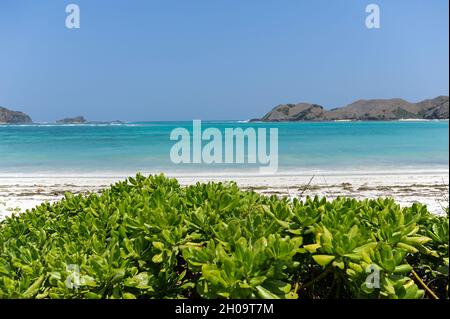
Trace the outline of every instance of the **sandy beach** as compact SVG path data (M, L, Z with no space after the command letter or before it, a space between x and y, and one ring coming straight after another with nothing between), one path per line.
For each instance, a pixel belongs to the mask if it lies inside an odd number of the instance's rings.
M165 174L168 176L177 178L182 186L202 182L214 181L218 182L235 181L243 189L252 190L267 195L288 196L292 198L318 195L331 199L341 196L345 196L359 199L383 197L391 197L404 206L419 202L427 205L428 209L435 214L444 214L443 207L448 207L449 181L448 169L438 171L404 172L376 172L336 174L329 173L321 174L303 174L295 173L275 175L269 175L219 174L177 175ZM98 192L112 184L130 175L96 175L73 176L53 175L24 175L18 176L0 175L0 220L12 213L28 210L46 201L51 202L59 200L66 191L84 194Z

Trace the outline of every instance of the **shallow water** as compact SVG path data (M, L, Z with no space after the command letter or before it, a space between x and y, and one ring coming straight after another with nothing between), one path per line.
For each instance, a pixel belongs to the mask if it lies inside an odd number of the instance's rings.
M222 172L247 173L258 170L259 164L173 164L170 159L170 149L177 142L169 140L170 133L174 128L183 127L192 132L192 122L136 122L123 124L51 125L47 124L35 125L0 125L0 174L103 174L110 173L116 175L120 172L124 175L138 171L192 173L209 171L217 173ZM216 127L223 133L225 128L277 128L279 137L279 173L294 171L298 173L327 172L390 171L449 170L449 121L404 122L400 121L386 122L256 123L244 123L236 121L219 121L217 122L202 122L202 128Z

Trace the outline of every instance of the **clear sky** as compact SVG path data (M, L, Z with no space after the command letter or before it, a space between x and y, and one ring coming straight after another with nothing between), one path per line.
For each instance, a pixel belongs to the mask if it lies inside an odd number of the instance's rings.
M64 117L82 115L91 120L142 120L247 119L261 116L277 104L304 102L318 103L327 108L342 106L358 99L402 97L412 102L449 93L449 21L447 0L239 0L70 0L0 0L0 105L26 112L36 121L51 121ZM65 6L70 3L78 3L81 13L81 29L65 28ZM370 3L379 4L381 11L381 29L367 29L365 6Z

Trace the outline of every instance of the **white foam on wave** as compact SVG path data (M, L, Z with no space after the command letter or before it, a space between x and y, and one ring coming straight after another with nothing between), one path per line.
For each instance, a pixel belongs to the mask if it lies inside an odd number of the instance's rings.
M321 176L381 176L404 175L449 175L449 167L429 168L407 167L409 168L388 168L384 169L380 168L363 170L326 170L302 168L280 170L274 174L262 174L256 169L252 171L246 170L194 170L155 169L149 170L98 171L100 170L84 171L46 171L24 172L0 172L0 179L7 179L17 178L21 179L44 178L125 178L129 176L134 176L138 172L144 175L164 174L170 177L227 177L231 179L234 177L297 177L310 176L314 175Z

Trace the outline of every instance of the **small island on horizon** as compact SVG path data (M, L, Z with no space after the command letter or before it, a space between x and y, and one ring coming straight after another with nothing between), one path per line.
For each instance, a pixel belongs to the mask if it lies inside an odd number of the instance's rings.
M87 123L87 120L82 116L75 116L77 117L70 118L66 118L59 120L56 121L56 124L83 124Z

